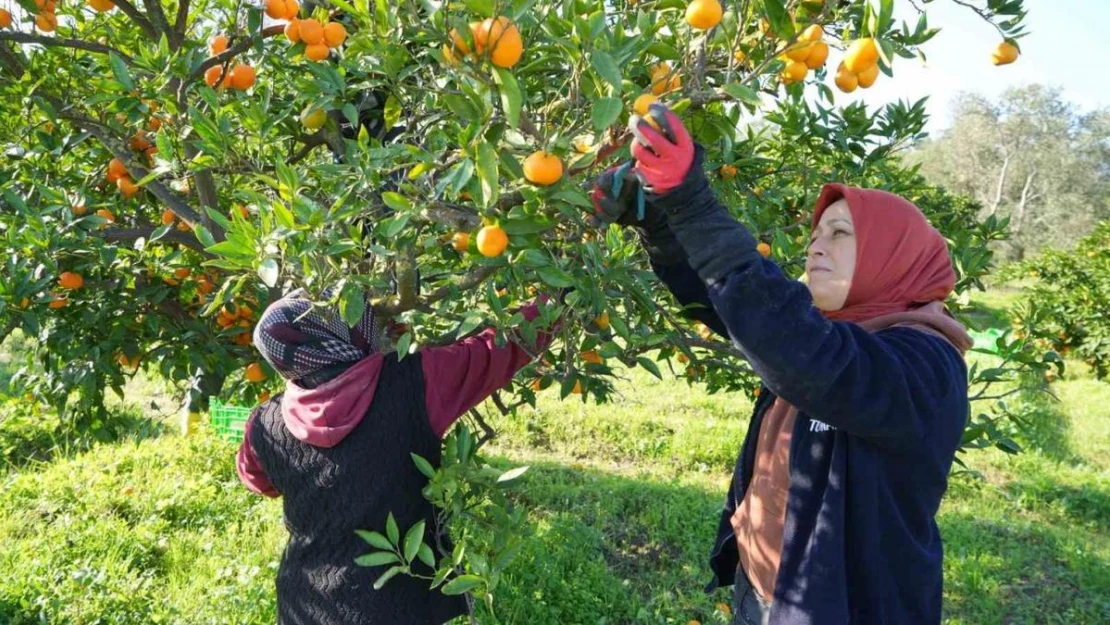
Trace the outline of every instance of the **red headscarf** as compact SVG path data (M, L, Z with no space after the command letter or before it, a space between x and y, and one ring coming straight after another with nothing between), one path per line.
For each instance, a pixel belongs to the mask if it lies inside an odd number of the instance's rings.
M814 212L811 226L816 227L828 206L840 199L847 201L853 220L857 249L855 271L845 304L840 310L824 312L828 319L858 323L872 331L902 323L924 325L941 334L961 351L966 351L972 343L964 328L944 308L943 302L954 289L956 278L945 240L915 205L903 198L885 191L855 188L840 184L828 184L823 187Z

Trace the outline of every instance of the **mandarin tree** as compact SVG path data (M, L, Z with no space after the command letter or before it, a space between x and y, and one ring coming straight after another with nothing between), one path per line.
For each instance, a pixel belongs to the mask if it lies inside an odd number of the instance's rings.
M587 183L599 172L628 158L629 113L657 98L676 111L707 150L707 167L724 202L760 236L763 252L799 276L808 214L822 183L832 180L892 190L917 202L950 239L963 293L979 284L992 261L986 243L1004 236L1004 221L977 222L975 206L930 187L896 157L900 149L922 138L924 103L838 106L836 93L866 86L926 50L936 30L906 2L912 24L894 20L894 0L718 2L670 0L472 0L444 3L328 2L200 0L40 3L20 0L0 28L0 239L6 266L0 289L0 340L17 327L36 339L32 365L18 381L79 428L103 422L105 394L141 368L178 384L190 412L200 411L210 395L249 404L271 393L277 381L249 346L257 313L284 292L300 286L353 321L362 314L366 293L399 352L454 339L485 326L514 327L528 339L561 315L551 352L531 365L495 404L506 413L546 392L604 402L623 367L637 367L718 389L757 389L737 349L691 324L676 305L661 298L639 245L616 226L599 230L592 218ZM1021 0L984 0L966 4L984 18L983 64L1001 40L1016 49L1025 16ZM1005 363L992 376L1044 365L1018 341L1006 341ZM541 293L558 293L535 323L524 323L516 307ZM475 451L466 429L447 440L453 471ZM81 276L81 289L59 285L62 274ZM489 576L467 589L489 595Z

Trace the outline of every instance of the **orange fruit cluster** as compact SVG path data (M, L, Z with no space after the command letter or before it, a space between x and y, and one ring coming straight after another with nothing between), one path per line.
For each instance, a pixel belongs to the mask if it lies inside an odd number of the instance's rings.
M518 27L507 17L501 16L478 22L471 22L469 26L475 54L480 57L488 55L490 62L497 67L510 68L516 65L523 55L523 41ZM448 33L452 43L443 45L443 54L448 63L455 64L472 52L470 44L455 28Z
M855 91L857 87L866 89L872 86L878 78L879 72L879 49L878 44L874 38L863 38L855 41L850 45L845 55L844 59L838 67L835 82L839 89L847 94Z
M829 49L826 43L822 41L824 32L822 27L816 23L808 27L798 38L797 42L786 51L783 59L786 64L782 74L784 84L791 84L805 80L810 70L815 70L824 66L828 57Z
M313 61L322 61L328 58L330 49L339 47L345 42L347 35L345 27L339 22L330 22L325 25L312 18L301 20L292 17L284 29L285 36L293 43L303 42L305 46L305 57Z
M56 13L56 4L54 0L35 0L35 4L38 10L35 20L36 28L44 32L54 32L58 25Z
M107 182L115 185L120 192L126 199L130 199L137 195L140 189L133 181L125 165L119 158L113 157L110 161L107 168L106 177ZM112 214L104 215L99 211L96 213L107 218ZM109 221L114 222L114 215Z
M652 95L660 96L673 91L677 91L681 87L682 83L681 78L672 69L669 63L663 62L652 67L650 75Z
M236 345L245 346L250 345L252 339L250 330L253 326L251 319L252 319L253 312L250 307L244 304L236 305L234 313L224 308L217 316L216 322L223 330L228 330L235 326L249 330L238 334L232 339Z

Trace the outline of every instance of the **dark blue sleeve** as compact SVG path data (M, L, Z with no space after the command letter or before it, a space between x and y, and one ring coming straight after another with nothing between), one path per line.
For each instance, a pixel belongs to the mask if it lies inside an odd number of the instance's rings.
M903 448L919 442L941 398L966 403L966 370L959 352L940 338L912 329L899 329L873 334L855 324L829 321L814 306L807 286L786 276L775 263L759 255L753 235L718 204L702 173L693 171L682 187L652 200L666 210L673 232L688 254L689 267L700 276L713 307L731 338L770 390L808 414L835 427L886 446Z
M675 265L663 265L652 263L652 267L655 273L664 283L682 306L687 307L685 312L687 316L703 323L720 336L728 337L728 330L714 309L704 282L688 263L683 262Z
M813 417L845 431L886 447L903 448L919 443L934 418L937 404L966 405L966 371L958 351L944 340L911 328L897 328L874 334L853 323L828 321L814 306L806 285L787 278L773 262L760 258L734 270L707 288L709 297L732 338L770 390ZM964 420L966 413L954 416Z

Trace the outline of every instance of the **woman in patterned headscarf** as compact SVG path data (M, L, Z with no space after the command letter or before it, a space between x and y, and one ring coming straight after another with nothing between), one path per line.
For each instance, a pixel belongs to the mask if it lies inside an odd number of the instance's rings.
M268 307L256 327L253 341L267 362L286 380L286 390L261 405L251 414L236 462L241 480L254 492L284 499L284 519L290 535L277 576L278 621L279 625L372 624L441 624L467 611L464 601L429 589L426 581L398 575L379 591L372 584L388 567L358 567L353 560L366 549L354 530L384 527L390 512L403 528L423 520L433 532L438 531L434 509L420 493L427 480L414 465L411 454L418 454L437 467L440 459L440 439L455 420L504 385L546 345L549 337L542 335L531 352L514 341L497 348L492 329L449 346L426 348L400 359L396 353L379 353L379 333L368 301L361 321L350 328L335 309L316 307L300 289ZM535 304L521 310L529 322L539 316Z

